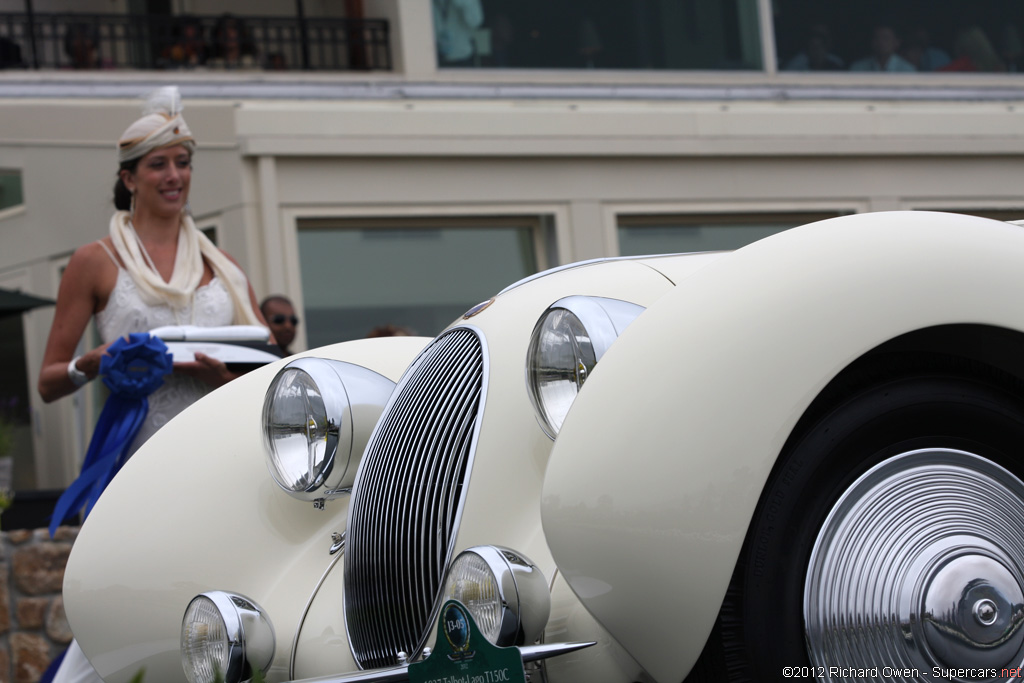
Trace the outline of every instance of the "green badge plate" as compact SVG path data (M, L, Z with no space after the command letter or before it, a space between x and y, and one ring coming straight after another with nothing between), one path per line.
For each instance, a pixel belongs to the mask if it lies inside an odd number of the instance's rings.
M515 647L498 648L481 635L468 609L456 600L449 600L443 607L440 614L437 641L433 650L426 660L408 665L408 671L410 683L526 683L520 650Z

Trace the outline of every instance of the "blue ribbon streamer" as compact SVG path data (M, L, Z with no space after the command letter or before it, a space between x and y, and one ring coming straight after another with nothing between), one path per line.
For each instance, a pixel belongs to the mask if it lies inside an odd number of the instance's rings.
M148 401L146 397L163 384L163 377L173 370L173 359L163 341L146 333L133 333L114 342L101 359L100 372L104 383L111 391L95 427L79 476L58 499L49 528L52 538L57 528L67 517L84 508L84 515L88 515L100 495L127 459L130 446L142 425L148 411Z

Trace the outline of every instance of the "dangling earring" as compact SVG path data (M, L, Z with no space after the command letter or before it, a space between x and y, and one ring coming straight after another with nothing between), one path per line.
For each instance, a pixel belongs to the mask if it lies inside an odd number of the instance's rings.
M135 191L131 191L130 207L129 211L131 220L134 218L135 210L135 200L136 198Z
M191 213L190 202L186 200L186 204L183 206L182 211L182 215L185 216L191 216Z

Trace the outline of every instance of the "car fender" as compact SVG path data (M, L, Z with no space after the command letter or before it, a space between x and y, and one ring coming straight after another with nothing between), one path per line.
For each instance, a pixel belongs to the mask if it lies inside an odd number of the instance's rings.
M95 505L76 540L64 576L64 604L72 630L99 675L111 683L128 680L144 668L147 683L182 679L179 646L181 620L188 602L197 594L211 590L227 590L244 594L265 608L274 626L277 643L268 678L287 679L290 651L312 593L331 562L332 532L345 531L348 497L327 501L324 510L289 496L274 483L263 456L261 409L270 380L292 357L253 371L208 394L171 420L125 464ZM394 382L429 340L421 337L393 337L346 342L300 354L349 362L373 370Z
M949 323L972 323L1024 330L1024 307L1020 302L1024 254L1024 227L979 218L926 212L893 212L843 217L793 229L745 247L690 275L638 317L613 345L588 378L556 439L544 480L541 520L554 558L570 586L592 614L657 681L681 681L697 659L716 618L754 510L774 462L800 416L831 378L864 353L906 332Z

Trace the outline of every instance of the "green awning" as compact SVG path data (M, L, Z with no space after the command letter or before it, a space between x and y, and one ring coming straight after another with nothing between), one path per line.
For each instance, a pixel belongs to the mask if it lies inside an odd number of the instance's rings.
M17 291L4 289L0 289L0 315L4 316L9 315L19 314L31 309L43 306L55 305L55 301L49 299L43 298Z

